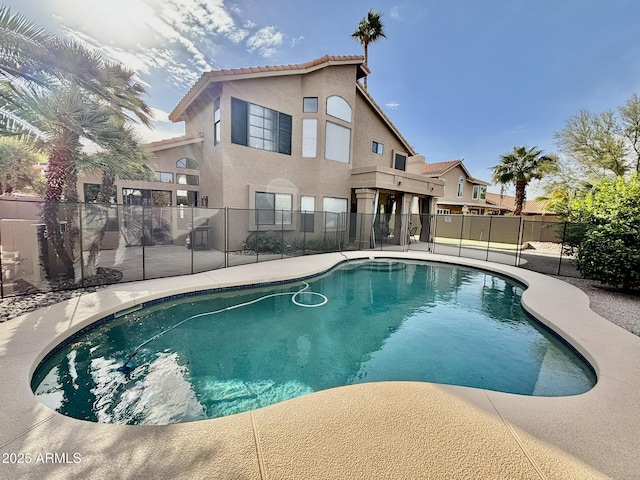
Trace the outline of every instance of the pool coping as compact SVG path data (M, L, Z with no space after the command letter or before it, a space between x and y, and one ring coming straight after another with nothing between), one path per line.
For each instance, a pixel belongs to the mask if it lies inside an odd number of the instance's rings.
M520 268L477 260L418 252L377 252L365 251L298 257L211 271L194 275L117 285L32 312L0 325L0 420L0 476L61 478L88 476L99 478L145 476L152 478L412 478L446 476L469 476L541 478L633 478L640 469L636 448L640 422L640 338L591 312L586 294L561 280ZM529 397L471 388L412 382L383 382L338 388L316 393L251 412L218 419L169 426L129 426L96 424L67 418L38 403L28 386L33 372L46 353L65 338L101 318L142 303L185 292L282 281L319 274L348 259L371 257L404 258L471 266L511 277L528 286L521 299L526 310L565 339L592 364L598 378L596 386L585 394L568 397ZM32 463L16 463L20 454Z

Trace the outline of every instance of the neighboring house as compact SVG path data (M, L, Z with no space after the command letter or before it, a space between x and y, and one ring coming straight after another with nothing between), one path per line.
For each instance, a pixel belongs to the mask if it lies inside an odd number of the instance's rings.
M486 201L486 190L489 183L471 176L463 163L463 159L425 164L422 168L422 175L429 178L436 178L444 182L444 194L437 199L436 214L461 214L482 215L488 213L489 206Z
M486 192L486 202L494 208L499 211L499 214L512 213L515 211L515 197L512 196ZM521 215L526 216L536 216L541 215L546 217L551 216L556 217L555 213L552 212L545 208L543 201L529 200L525 200Z
M185 136L147 144L156 157L157 182L118 181L117 203L128 205L227 207L237 218L244 209L243 232L238 233L238 238L252 231L273 228L284 231L343 230L370 232L374 215L386 214L387 224L391 214L409 213L412 204L419 205L420 213L432 213L433 198L443 195L443 182L438 179L410 172L414 165L424 165L424 157L417 154L358 80L369 73L362 56L326 56L303 64L222 70L204 73L168 116L174 122L185 121ZM180 235L186 236L191 224L172 218L171 209L165 209L153 230L165 223L175 225ZM88 202L95 195L97 179L85 178L80 192ZM346 218L348 213L372 214L368 225L347 225ZM212 243L223 242L222 228L214 228ZM329 212L342 217L325 215L321 225L316 224L323 216L293 212ZM393 228L406 230L407 226L396 220ZM363 245L370 243L368 238L360 238ZM395 235L402 244L404 235ZM173 242L182 241L173 234Z

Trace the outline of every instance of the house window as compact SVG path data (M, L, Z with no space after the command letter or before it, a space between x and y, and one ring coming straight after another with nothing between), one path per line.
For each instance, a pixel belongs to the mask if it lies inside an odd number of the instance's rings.
M317 154L317 119L303 119L302 124L302 157L311 158L315 158Z
M487 187L485 186L481 186L480 189L480 198L481 200L485 200L486 199L486 195Z
M325 231L329 232L342 231L346 230L347 220L347 199L328 197L323 197L324 225Z
M436 214L439 215L449 215L450 213L450 209L445 209L439 208L436 210Z
M221 124L220 103L220 99L218 96L214 102L214 145L220 143L221 139Z
M198 163L194 160L190 158L180 158L176 163L176 168L181 168L197 170L199 169L199 167Z
M457 197L462 197L464 192L464 177L462 176L460 176L458 180L457 193Z
M301 232L314 232L315 216L315 196L301 196L301 208L300 206L301 214Z
M231 98L232 118L231 125L231 137L232 143L249 147L291 155L292 116L234 98Z
M350 140L351 130L335 123L327 121L326 126L325 151L325 158L329 160L333 160L345 163L350 163Z
M173 183L173 173L169 172L165 172L157 171L156 174L156 180L157 182L166 183Z
M304 97L303 100L303 112L306 113L317 113L318 111L318 98L316 97Z
M182 174L178 173L180 174L176 174L176 183L180 184L181 185L199 185L199 177L198 175L194 175Z
M261 192L255 192L255 198L256 220L256 225L290 225L292 222L292 194L285 194Z
M473 188L472 194L472 198L475 200L479 199L479 194L480 186L478 185L474 185Z
M178 206L177 230L190 230L192 226L193 214L195 213L190 209L186 209L183 207L190 206L192 207L197 206L198 192L185 190L176 190L176 203Z
M176 204L182 206L197 206L198 192L194 191L182 190L176 190Z
M404 171L406 170L406 166L407 156L405 155L396 153L394 157L394 168L400 170Z
M372 144L372 152L377 154L382 155L383 153L383 144L375 141L373 141Z
M350 106L342 97L336 96L331 96L327 98L327 114L347 122L351 123L352 111Z
M123 202L125 205L148 206L171 206L172 191L142 189L122 188Z

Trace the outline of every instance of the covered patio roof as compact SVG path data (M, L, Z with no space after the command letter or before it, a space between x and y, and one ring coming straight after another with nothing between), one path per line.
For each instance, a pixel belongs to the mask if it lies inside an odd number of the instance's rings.
M444 184L441 180L386 167L377 166L354 168L351 174L351 189L368 189L387 190L408 193L420 196L434 196L436 197L444 195Z

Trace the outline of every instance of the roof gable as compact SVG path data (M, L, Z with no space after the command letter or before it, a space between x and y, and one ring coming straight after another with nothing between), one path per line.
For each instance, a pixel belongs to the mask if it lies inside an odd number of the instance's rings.
M491 183L473 177L465 166L462 159L457 160L443 161L444 162L427 163L424 165L422 175L430 177L438 177L443 175L457 167L461 168L468 182L475 184L487 186Z
M357 79L367 75L369 71L364 62L364 57L359 55L343 56L333 56L325 55L325 56L300 64L238 68L204 72L198 80L185 95L169 115L169 119L174 122L184 120L183 116L188 107L213 83L236 80L307 74L330 66L343 65L353 65L357 67Z

